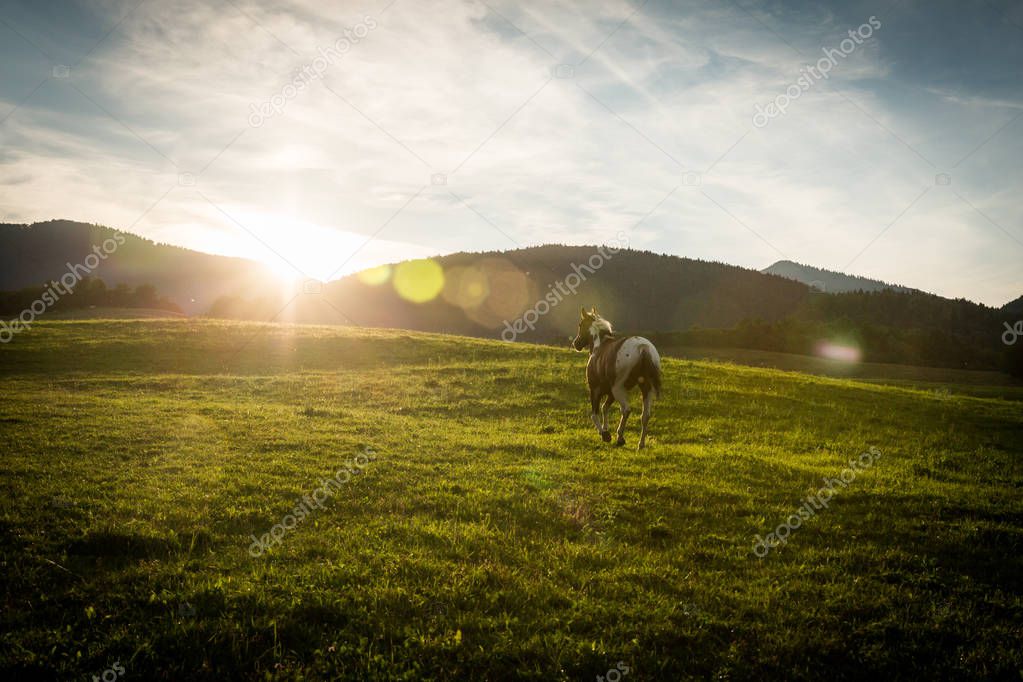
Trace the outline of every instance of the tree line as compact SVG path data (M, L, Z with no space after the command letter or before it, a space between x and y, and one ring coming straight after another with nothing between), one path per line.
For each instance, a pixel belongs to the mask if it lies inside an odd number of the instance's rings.
M132 288L122 283L110 289L101 278L87 277L80 281L69 291L63 295L51 285L43 285L24 288L12 291L0 291L0 315L15 316L28 309L36 302L41 300L47 303L47 310L66 311L93 308L139 308L164 310L180 314L182 310L176 303L158 294L156 287L149 284L142 284Z

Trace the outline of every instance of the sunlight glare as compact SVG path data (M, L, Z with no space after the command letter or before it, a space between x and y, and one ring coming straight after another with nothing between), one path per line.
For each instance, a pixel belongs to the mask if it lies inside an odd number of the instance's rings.
M390 279L392 272L391 266L386 264L364 270L357 273L357 278L364 284L372 286L378 286L385 283Z

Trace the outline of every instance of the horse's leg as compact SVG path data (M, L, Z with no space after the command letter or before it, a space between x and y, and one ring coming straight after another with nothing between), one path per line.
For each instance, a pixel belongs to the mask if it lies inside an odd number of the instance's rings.
M610 394L606 396L602 410L602 420L601 437L604 442L611 442L611 435L609 429L609 413L612 403L614 400L613 395Z
M645 441L647 433L648 423L652 409L652 390L646 383L642 384L643 400L643 409L641 417L641 434L638 449L643 449L645 446Z
M601 396L599 391L595 389L591 389L591 419L598 433L603 433L599 414L600 410L600 400Z
M612 395L619 404L621 411L621 417L617 432L616 446L622 446L625 444L624 433L625 426L631 410L628 401L628 393L623 383L619 383L612 388Z

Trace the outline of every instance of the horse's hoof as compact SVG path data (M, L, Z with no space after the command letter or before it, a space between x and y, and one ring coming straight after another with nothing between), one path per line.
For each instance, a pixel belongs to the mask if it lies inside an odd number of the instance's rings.
M619 437L615 444L615 447L620 447L625 445L625 441L624 437Z
M610 432L608 431L605 431L601 432L601 437L604 442L611 442L612 438Z

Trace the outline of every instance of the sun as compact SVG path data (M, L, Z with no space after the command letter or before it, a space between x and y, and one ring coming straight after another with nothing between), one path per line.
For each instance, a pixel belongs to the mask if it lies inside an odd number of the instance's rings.
M235 241L244 251L246 256L258 260L267 266L276 278L286 282L309 280L328 281L352 272L352 255L358 253L366 238L360 235L277 214L267 213L244 213L237 216L238 223L244 226L244 230L239 229Z
M223 215L214 216L223 227L216 231L206 230L201 248L209 252L249 259L263 264L274 279L280 282L282 289L291 290L309 280L325 283L359 272L361 281L371 285L395 284L394 278L398 273L385 264L427 257L436 254L433 250L419 244L378 239L337 226L326 226L279 212L247 211L237 206L226 206L222 212L229 214L232 220L224 222ZM403 293L412 299L436 297L445 280L433 271L403 272L398 280L405 289Z

